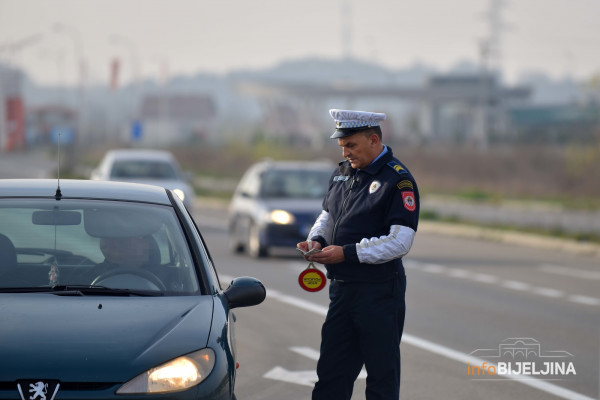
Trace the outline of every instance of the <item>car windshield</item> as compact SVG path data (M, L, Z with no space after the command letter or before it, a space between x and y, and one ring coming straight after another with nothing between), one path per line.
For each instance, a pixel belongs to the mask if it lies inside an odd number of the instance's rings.
M306 169L282 170L271 169L264 173L261 185L261 197L266 198L295 198L318 199L322 198L326 193L328 186L328 182L331 175L331 171L326 171Z
M111 178L136 179L177 179L177 173L173 165L165 161L145 160L122 160L118 161L115 161L110 174Z
M158 295L177 295L197 293L200 287L188 246L174 210L167 206L115 201L55 199L1 199L0 204L0 291L23 289L56 290L72 288L82 291L91 287L98 289L112 289Z

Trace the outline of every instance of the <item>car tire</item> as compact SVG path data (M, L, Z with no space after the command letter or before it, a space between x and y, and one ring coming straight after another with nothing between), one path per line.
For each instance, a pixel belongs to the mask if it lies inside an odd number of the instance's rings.
M267 256L268 252L266 248L263 243L261 243L260 235L258 226L256 224L252 223L249 228L248 231L246 248L249 255L254 258L259 258Z
M236 254L240 254L244 252L244 245L241 244L234 239L236 238L230 238L229 247L232 253Z
M240 234L240 228L238 222L233 222L230 228L229 239L229 247L232 253L239 254L244 252L245 248L244 243L240 239L241 235Z

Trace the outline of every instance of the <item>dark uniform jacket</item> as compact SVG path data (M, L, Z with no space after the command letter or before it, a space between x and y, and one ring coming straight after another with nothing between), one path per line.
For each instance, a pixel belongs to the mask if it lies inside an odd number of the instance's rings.
M330 178L329 189L323 201L323 212L315 226L311 232L312 240L320 241L323 246L330 245L343 246L345 261L338 264L326 265L328 278L345 281L360 281L371 282L391 279L401 270L403 274L402 257L410 248L418 224L419 206L419 195L417 185L412 175L404 165L394 157L391 148L387 147L387 152L368 167L359 170L353 169L348 161L341 162ZM361 263L358 252L367 261Z

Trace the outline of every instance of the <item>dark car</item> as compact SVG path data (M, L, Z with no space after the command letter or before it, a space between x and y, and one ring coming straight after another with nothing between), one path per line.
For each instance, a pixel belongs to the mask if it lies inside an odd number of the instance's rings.
M334 167L330 162L274 161L265 161L256 164L249 168L240 181L234 193L229 209L229 223L230 245L235 252L245 252L254 257L268 256L270 250L276 248L294 248L299 241L305 240L311 228L320 212L323 198L328 188L328 182Z
M236 367L233 308L259 304L265 298L265 288L258 280L246 277L234 279L226 290L222 290L215 267L201 234L182 202L171 190L149 185L113 182L61 180L59 187L56 180L0 180L0 399L130 399L153 398L188 399L234 399Z

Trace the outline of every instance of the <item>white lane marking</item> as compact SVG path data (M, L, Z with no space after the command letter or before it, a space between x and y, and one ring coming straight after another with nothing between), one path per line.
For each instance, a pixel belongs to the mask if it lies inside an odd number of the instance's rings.
M410 260L405 263L405 268L410 269L419 270L425 272L440 274L444 274L453 278L466 279L488 284L495 284L508 289L519 291L524 291L533 294L551 298L565 298L569 301L580 304L592 306L596 306L600 305L600 299L582 295L571 295L567 296L563 291L556 289L541 287L537 287L524 282L502 279L494 275L478 273L459 268L451 268L436 264L428 264Z
M422 268L425 271L431 273L441 273L445 272L447 268L443 266L435 264L424 264Z
M303 356L315 361L318 361L320 354L320 352L312 348L308 347L306 347L294 346L289 349Z
M294 346L289 349L303 356L315 361L319 361L320 353L318 350L308 347L298 346ZM367 373L364 367L363 367L357 378L360 379L366 379ZM316 372L315 375L316 377Z
M318 379L316 370L312 370L290 371L280 366L276 366L264 374L263 377L265 378L312 387ZM290 347L291 350L312 360L318 361L319 356L319 351L316 350L309 347ZM357 379L366 379L367 373L363 367Z
M549 264L544 264L539 267L540 270L544 272L577 278L588 280L600 280L600 271L596 271L584 270L577 268L572 268L561 266Z
M266 294L268 298L273 298L277 300L314 313L319 315L326 316L328 307L324 306L291 296L285 295L280 292L276 290L267 288Z
M470 279L472 274L468 271L463 269L453 268L449 270L448 275L452 277L466 279Z
M402 335L402 342L465 364L478 365L482 365L484 360L415 336L405 333ZM564 388L545 381L539 380L535 378L525 380L521 378L521 375L515 374L513 375L504 375L505 378L514 380L523 384L554 395L565 399L578 400L593 400L592 398ZM318 315L325 316L328 308L305 300L282 294L275 290L267 290L267 296L274 300L277 300L296 307L313 312ZM289 372L278 366L277 376L290 377L284 371ZM300 377L292 376L295 378L302 379L306 382L307 376ZM271 375L276 374L270 370Z
M474 280L479 282L491 284L499 282L499 278L495 276L487 274L479 273L475 273L470 277Z
M535 287L537 288L533 288L533 292L540 295L548 297L557 298L563 297L566 295L563 291L555 289L549 288L539 287Z
M571 301L582 304L593 305L599 305L600 303L600 299L592 297L580 295L572 295L567 298Z
M318 378L315 370L290 371L280 366L276 366L264 374L263 377L268 379L277 380L289 383L312 387L314 385Z
M530 289L531 285L528 284L523 282L517 281L507 280L502 283L502 286L511 289L520 291L524 291Z

